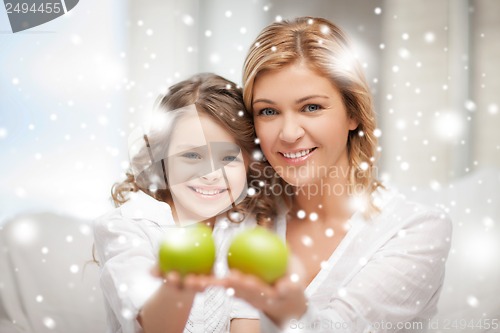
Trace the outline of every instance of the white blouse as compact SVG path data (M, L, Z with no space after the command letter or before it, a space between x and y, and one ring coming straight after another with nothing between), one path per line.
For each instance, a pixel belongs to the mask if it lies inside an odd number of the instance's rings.
M133 194L129 201L96 220L94 226L95 248L101 268L100 282L105 299L109 333L135 333L143 332L136 319L138 312L146 301L157 289L162 284L160 280L150 275L150 270L156 263L160 240L164 232L168 232L168 228L175 226L170 208L166 203L158 201L140 191ZM227 296L222 287L211 287L204 292L196 295L184 332L227 332L232 318L259 318L258 312L242 300ZM219 217L214 225L213 234L217 250L214 272L216 276L222 276L227 273L226 253L233 236L244 229L256 226L255 219L249 218L240 223L232 223L227 218ZM220 305L218 312L214 314L213 309Z
M307 287L305 292L308 299L308 311L299 319L288 322L281 329L277 327L261 312L261 332L294 332L425 332L430 318L437 313L437 304L444 277L445 263L450 247L452 226L449 217L439 210L408 201L400 195L386 190L377 190L375 202L381 211L377 217L369 221L365 220L362 213L356 212L348 222L349 229L346 235L320 271ZM276 226L277 233L284 239L286 235L286 212L282 211L279 216Z

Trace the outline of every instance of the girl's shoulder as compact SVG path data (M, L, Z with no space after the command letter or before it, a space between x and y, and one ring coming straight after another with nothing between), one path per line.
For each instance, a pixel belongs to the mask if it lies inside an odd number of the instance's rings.
M98 224L106 223L113 220L124 222L122 223L133 222L139 220L151 222L156 225L173 225L175 224L170 206L167 203L156 200L142 191L131 193L129 200L120 206L113 209L96 219L95 223Z

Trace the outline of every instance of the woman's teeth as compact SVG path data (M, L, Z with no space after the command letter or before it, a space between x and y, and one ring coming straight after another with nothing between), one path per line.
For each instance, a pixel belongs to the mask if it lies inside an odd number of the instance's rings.
M282 153L284 157L289 158L299 158L306 155L310 153L313 149L308 149L300 151L293 153Z

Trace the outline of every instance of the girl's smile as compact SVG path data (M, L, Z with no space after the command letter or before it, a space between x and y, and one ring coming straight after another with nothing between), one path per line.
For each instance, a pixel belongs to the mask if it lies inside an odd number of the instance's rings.
M227 192L227 188L221 187L216 187L196 186L192 186L188 185L188 188L194 192L195 192L195 195L203 199L208 200L216 200L220 198L225 195L225 192Z

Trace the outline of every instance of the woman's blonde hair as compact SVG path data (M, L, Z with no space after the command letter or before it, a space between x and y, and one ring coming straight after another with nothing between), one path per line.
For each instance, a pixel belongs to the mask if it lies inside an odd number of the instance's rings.
M167 93L159 98L156 109L167 117L169 126L163 128L163 133L156 133L159 135L144 135L142 148L130 159L131 168L126 172L126 179L112 186L111 195L116 207L127 201L131 192L136 192L140 190L158 200L172 204L173 202L165 172L165 165L163 160L154 162L150 155L154 147L158 147L163 151L168 151L168 142L174 125L177 119L182 116L182 109L194 105L197 111L207 115L223 126L228 131L242 151L244 158L252 165L248 168L247 177L247 184L256 184L261 176L261 162L252 160L253 153L257 149L251 116L244 109L241 89L232 82L220 76L209 73L203 73L191 77L170 87ZM236 211L245 214L254 213L259 224L266 225L274 216L274 204L271 200L263 198L263 193L254 190L254 196L248 196L231 210L227 212L231 221L236 222L229 213Z
M316 72L330 79L333 85L340 91L348 116L359 124L357 128L349 132L347 145L349 165L349 183L358 194L361 186L363 195L371 195L381 185L376 178L375 158L377 149L376 122L371 94L363 70L351 50L348 39L341 29L326 19L309 17L301 17L293 20L277 22L266 27L258 36L249 51L244 64L243 81L244 88L243 93L244 101L247 111L252 112L253 89L255 80L260 73L277 70L296 63L303 63ZM370 200L369 210L376 209Z

